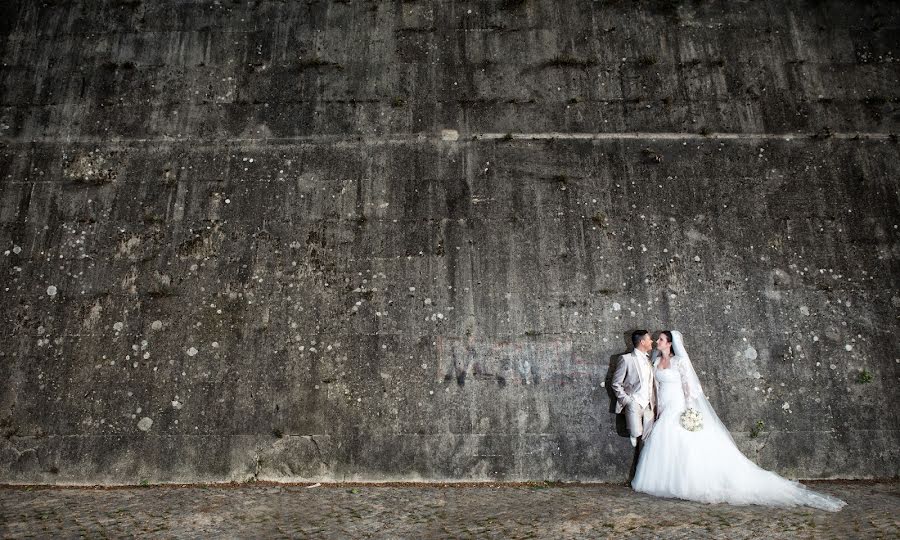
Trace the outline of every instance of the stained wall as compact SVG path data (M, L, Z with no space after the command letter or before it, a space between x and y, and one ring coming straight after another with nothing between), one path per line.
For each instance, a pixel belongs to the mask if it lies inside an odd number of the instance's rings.
M0 32L0 481L7 483L115 484L263 480L298 481L623 481L634 456L610 404L609 372L633 328L680 328L710 399L742 450L759 464L792 478L866 478L898 475L898 284L898 13L891 3L781 2L393 1L4 2Z

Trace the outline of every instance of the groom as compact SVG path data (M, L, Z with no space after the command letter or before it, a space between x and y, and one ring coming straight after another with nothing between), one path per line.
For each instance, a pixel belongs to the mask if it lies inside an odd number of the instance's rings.
M617 399L616 414L624 411L632 445L636 447L638 438L650 431L653 423L656 404L650 355L653 345L650 333L645 330L635 330L630 337L634 348L632 352L622 355L614 373L611 385Z

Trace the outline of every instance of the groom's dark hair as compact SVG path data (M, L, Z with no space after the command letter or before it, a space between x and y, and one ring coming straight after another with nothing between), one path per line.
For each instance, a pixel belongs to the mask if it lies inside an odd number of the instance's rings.
M646 330L634 330L631 335L631 339L633 347L637 347L644 335L650 333Z

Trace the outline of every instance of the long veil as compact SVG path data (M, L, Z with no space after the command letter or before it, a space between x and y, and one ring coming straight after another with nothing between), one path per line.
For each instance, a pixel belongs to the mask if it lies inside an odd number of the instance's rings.
M718 430L734 443L729 430L719 418L702 389L700 381L693 367L689 356L684 346L683 337L679 331L672 329L672 351L675 358L675 365L681 374L687 407L696 409L701 414L705 428Z

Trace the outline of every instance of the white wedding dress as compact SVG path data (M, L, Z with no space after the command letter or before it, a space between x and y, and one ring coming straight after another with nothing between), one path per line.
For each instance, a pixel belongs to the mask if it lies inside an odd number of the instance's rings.
M726 427L720 421L703 393L683 344L681 334L673 331L673 356L668 369L655 368L658 416L643 446L632 485L635 490L662 497L672 497L709 503L727 503L737 505L755 504L771 506L809 506L830 511L839 511L846 503L837 498L810 490L798 482L792 481L759 467L743 455L734 443ZM680 426L680 416L687 406L697 409L703 416L703 428L695 432L688 431Z

